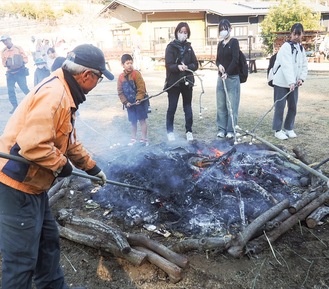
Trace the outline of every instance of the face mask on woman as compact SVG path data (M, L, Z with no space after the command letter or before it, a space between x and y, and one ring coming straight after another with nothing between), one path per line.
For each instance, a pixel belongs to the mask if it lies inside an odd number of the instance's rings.
M187 38L187 34L183 33L178 33L177 36L178 40L182 42L184 42Z
M221 31L220 32L220 38L225 39L229 36L229 34L228 30L223 30Z

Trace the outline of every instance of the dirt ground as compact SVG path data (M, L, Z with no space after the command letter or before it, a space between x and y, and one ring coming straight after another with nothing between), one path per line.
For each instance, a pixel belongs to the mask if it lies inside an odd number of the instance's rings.
M68 284L76 286L84 285L91 289L115 288L120 289L209 289L222 288L228 289L251 288L295 289L310 288L316 289L329 288L329 247L328 220L324 219L322 224L311 230L302 223L290 230L272 245L273 251L269 248L257 255L235 259L227 253L210 254L209 252L190 252L186 254L190 263L179 283L172 284L162 270L149 263L136 267L124 260L110 256L101 256L97 250L62 239L61 244L62 249L61 262ZM320 73L310 72L309 77L301 89L295 128L298 138L281 141L274 138L271 128L273 110L269 111L273 105L272 88L267 87L265 73L262 69L250 75L247 82L241 86L242 91L239 118L239 126L245 130L251 130L259 123L256 130L258 135L292 153L292 148L298 145L304 148L312 162L320 162L328 157L328 89L329 73ZM126 115L116 97L116 83L104 80L87 98L87 102L82 105L77 123L78 134L85 145L100 163L106 163L106 157L115 151L115 147L126 145L130 138L130 128ZM216 71L208 69L199 71L205 92L201 97L202 110L200 112L200 102L201 82L197 78L194 93L193 107L194 111L194 136L196 140L210 141L216 138L215 103ZM148 116L150 145L166 141L165 122L167 100L165 93L151 99L152 113ZM164 70L154 65L142 71L150 95L154 95L162 91L164 80ZM1 93L0 127L3 127L9 115L10 106L5 93ZM180 102L176 115L175 124L175 132L177 136L185 137L182 107ZM73 202L66 195L56 206L71 207ZM167 239L155 236L156 240L166 245L179 241L171 237ZM117 77L120 70L120 64L113 62L110 66ZM329 165L322 165L323 174L329 175Z

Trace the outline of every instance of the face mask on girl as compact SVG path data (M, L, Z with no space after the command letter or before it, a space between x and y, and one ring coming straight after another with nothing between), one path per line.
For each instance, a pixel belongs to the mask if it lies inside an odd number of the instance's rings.
M220 38L222 39L226 39L229 35L229 34L228 30L221 30L220 33Z
M39 64L36 66L40 69L44 68L45 66L45 64Z
M177 36L178 40L182 42L184 42L187 38L188 35L184 33L178 33Z

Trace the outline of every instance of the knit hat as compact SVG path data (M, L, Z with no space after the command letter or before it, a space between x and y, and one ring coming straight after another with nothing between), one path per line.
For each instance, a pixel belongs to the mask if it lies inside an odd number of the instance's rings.
M35 65L46 64L47 62L42 58L37 58L35 61Z

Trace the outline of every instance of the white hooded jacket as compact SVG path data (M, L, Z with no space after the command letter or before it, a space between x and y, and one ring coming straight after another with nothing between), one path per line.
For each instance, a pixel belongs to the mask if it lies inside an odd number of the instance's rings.
M308 64L306 55L305 50L301 45L297 43L293 44L293 52L292 47L289 42L285 42L281 47L277 55L273 70L275 73L273 76L273 84L277 86L289 88L291 84L295 83L299 80L305 81L308 71Z

